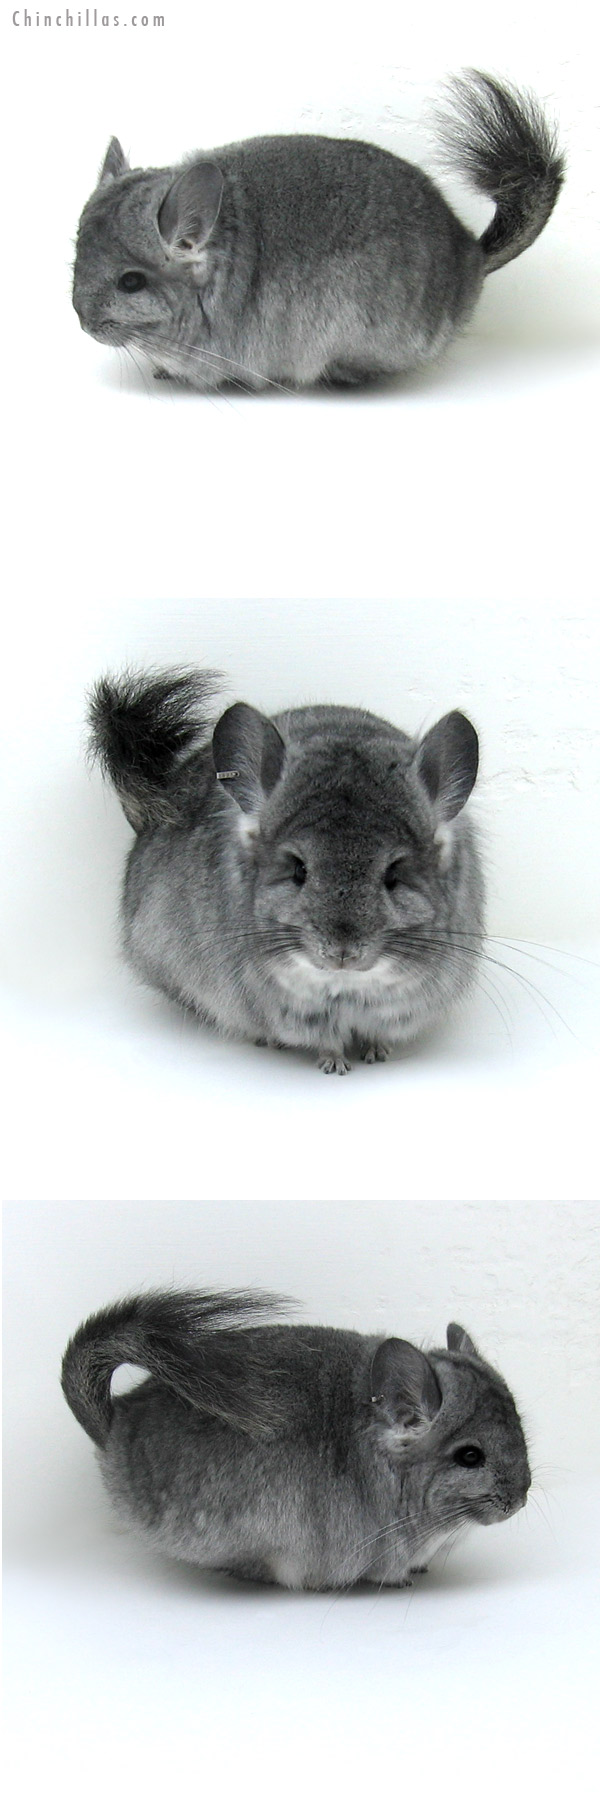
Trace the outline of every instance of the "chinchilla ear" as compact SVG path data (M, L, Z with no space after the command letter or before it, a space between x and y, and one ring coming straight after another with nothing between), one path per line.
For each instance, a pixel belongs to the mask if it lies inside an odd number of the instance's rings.
M460 1325L455 1323L450 1323L447 1328L447 1346L450 1351L473 1356L479 1359L479 1354L472 1340Z
M223 177L218 167L210 161L202 161L187 167L177 176L161 205L158 215L158 230L163 240L172 252L184 257L196 256L207 242L216 224L220 209L223 190Z
M415 766L433 804L440 823L452 820L463 808L474 786L478 770L479 752L477 732L465 716L458 711L452 711L441 719L424 737L416 751Z
M105 186L128 171L130 166L118 139L114 136L109 143L105 158L98 179L98 186Z
M285 757L284 743L277 728L263 715L245 703L236 703L225 712L215 727L212 743L214 765L217 778L235 799L244 813L256 813L280 777Z
M371 1401L382 1422L395 1429L406 1441L426 1431L441 1407L442 1397L435 1373L427 1357L414 1346L403 1340L389 1338L379 1345L374 1357L371 1370Z

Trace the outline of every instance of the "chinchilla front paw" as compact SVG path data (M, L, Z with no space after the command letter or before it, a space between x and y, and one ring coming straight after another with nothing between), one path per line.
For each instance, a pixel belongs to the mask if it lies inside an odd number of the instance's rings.
M371 1583L378 1586L380 1589L384 1587L398 1590L403 1589L409 1589L413 1587L413 1582L411 1576L401 1577L380 1578L376 1575L369 1575L365 1578Z
M332 1053L325 1053L319 1058L318 1065L319 1070L327 1074L335 1073L339 1075L344 1075L351 1071L351 1064L342 1056Z
M379 1042L365 1042L360 1049L360 1056L362 1061L366 1064L372 1064L384 1062L390 1057L390 1047L383 1043Z

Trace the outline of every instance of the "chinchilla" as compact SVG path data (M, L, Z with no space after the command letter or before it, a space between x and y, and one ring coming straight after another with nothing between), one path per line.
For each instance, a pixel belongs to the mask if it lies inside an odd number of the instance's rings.
M76 250L73 299L82 327L100 342L146 354L154 370L210 391L233 379L257 391L270 385L349 384L410 370L440 354L472 314L485 276L523 252L545 227L561 188L564 168L553 130L535 99L474 70L450 84L452 103L440 118L441 142L450 164L495 205L494 216L479 240L462 224L428 176L417 167L370 143L311 135L261 137L196 155L181 165L160 169L131 169L117 139L111 140L96 188L81 215Z
M253 1314L280 1306L270 1295L226 1293L154 1293L109 1307L84 1323L68 1345L63 1362L62 1389L77 1419L97 1445L103 1479L121 1515L162 1550L191 1564L297 1590L348 1587L360 1581L403 1587L425 1569L432 1554L472 1521L487 1525L510 1517L525 1504L531 1482L525 1441L515 1402L502 1379L482 1358L461 1326L448 1326L447 1348L424 1353L409 1342L341 1329L253 1323ZM147 1370L150 1378L124 1396L111 1397L112 1372L124 1362Z
M346 1073L353 1052L367 1062L383 1061L393 1046L419 1035L467 991L477 972L483 929L483 884L476 835L463 810L477 777L478 741L474 728L460 712L450 712L418 741L366 711L340 706L306 706L269 719L244 702L228 707L211 730L206 708L216 680L209 675L172 672L99 681L91 700L92 748L111 778L137 836L128 863L121 903L125 956L144 979L231 1038L316 1051L324 1072Z

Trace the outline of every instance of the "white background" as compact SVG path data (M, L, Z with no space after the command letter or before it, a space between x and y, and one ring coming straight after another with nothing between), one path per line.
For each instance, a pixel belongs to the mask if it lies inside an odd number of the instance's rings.
M8 425L4 722L8 1175L20 1216L10 1221L11 1518L18 1523L18 1566L9 1572L16 1789L27 1794L59 1783L61 1793L211 1791L369 1791L377 1784L462 1795L475 1779L490 1793L589 1781L597 1527L584 1481L593 1464L592 1240L597 1220L597 971L562 955L591 956L596 830L596 421L598 406L594 7L431 5L417 22L393 5L229 6L225 15L165 2L166 32L147 36L5 29L9 61L3 236L8 265L3 402ZM114 923L117 880L129 833L113 799L83 767L83 688L106 666L190 656L223 666L235 691L267 707L312 697L357 700L414 729L456 703L472 713L484 743L478 814L486 831L494 934L536 941L543 964L522 962L559 1018L497 970L508 1026L484 994L408 1060L331 1085L297 1058L279 1059L210 1040L131 982L118 963ZM208 1589L114 1532L99 1493L91 1450L59 1400L55 1371L66 1336L85 1311L131 1285L190 1278L277 1284L297 1294L310 1316L437 1337L457 1311L514 1384L533 1432L549 1513L530 1508L501 1532L475 1533L419 1595L335 1602ZM159 162L254 131L323 129L367 136L436 167L425 111L444 75L469 63L530 85L557 115L569 160L568 184L546 233L524 257L489 279L471 327L440 364L378 395L204 399L157 387L81 334L68 300L73 236L111 132L119 133L134 162ZM241 1208L157 1210L149 1203L207 1197L247 1202ZM486 209L442 178L467 220L482 224ZM347 1201L393 1201L368 1224Z
M200 1753L204 1780L233 1795L240 1777L251 1794L259 1790L300 1792L307 1777L358 1793L372 1757L387 1782L402 1765L421 1779L425 1732L430 1790L465 1791L459 1760L468 1752L480 1759L504 1719L485 1787L496 1795L514 1766L549 1782L568 1766L576 1778L589 1753L597 1640L598 1372L597 1293L599 1241L597 1208L555 1206L541 1220L536 1206L297 1205L176 1205L44 1205L7 1208L6 1606L11 1729L23 1791L43 1754L46 1781L60 1768L60 1792L68 1796L129 1780L155 1794L166 1779L189 1782ZM513 1387L529 1435L534 1484L526 1510L500 1529L474 1530L410 1593L300 1596L243 1587L170 1563L116 1524L103 1493L92 1447L65 1407L57 1380L64 1345L84 1313L126 1292L160 1283L242 1283L268 1285L298 1298L298 1317L440 1343L451 1315L464 1322Z

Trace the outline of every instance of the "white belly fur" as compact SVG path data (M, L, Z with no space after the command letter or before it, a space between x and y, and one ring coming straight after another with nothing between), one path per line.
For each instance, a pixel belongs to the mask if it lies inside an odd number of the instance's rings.
M335 1027L335 1035L346 1041L355 1033L367 1035L387 1032L393 1038L407 1037L418 1031L426 1013L421 976L415 973L403 975L389 957L381 956L369 970L339 970L316 967L304 953L294 952L286 961L278 964L274 973L276 983L300 1020L303 1014L318 1013Z

